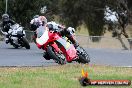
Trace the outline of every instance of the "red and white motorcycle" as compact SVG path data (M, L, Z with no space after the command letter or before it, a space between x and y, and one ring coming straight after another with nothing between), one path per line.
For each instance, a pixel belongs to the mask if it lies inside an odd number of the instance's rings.
M79 46L75 49L74 45L66 39L59 35L59 33L55 32L49 31L48 27L44 26L39 26L39 28L37 28L36 32L37 36L36 40L36 44L38 47L39 48L43 47L43 48L47 53L49 57L50 58L45 58L49 60L51 59L55 60L56 63L61 64L65 64L67 60L67 62L69 62L76 61L80 63L89 63L90 61L89 55L87 53L83 48Z

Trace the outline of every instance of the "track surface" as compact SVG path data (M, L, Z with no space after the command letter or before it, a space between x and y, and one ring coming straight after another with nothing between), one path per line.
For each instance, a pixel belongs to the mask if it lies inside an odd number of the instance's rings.
M31 49L30 50L26 50L25 48L18 49L14 49L11 45L8 44L8 45L3 42L0 42L0 66L52 66L57 65L53 60L49 60L49 61L46 60L42 57L43 51L37 48L35 44L33 43L29 44L31 45ZM106 65L117 66L132 66L132 51L125 50L109 49L98 49L88 48L90 49L86 49L86 50L90 56L91 58L91 60L90 64Z

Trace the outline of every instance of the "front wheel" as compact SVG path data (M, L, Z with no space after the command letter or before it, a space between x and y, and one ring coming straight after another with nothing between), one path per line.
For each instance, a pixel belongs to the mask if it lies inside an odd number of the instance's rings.
M88 54L82 47L78 46L77 49L77 53L79 57L79 59L77 61L80 63L85 63L83 64L88 63L90 62L90 58Z
M23 40L23 44L26 49L30 49L30 46L26 38L23 37L22 40Z
M60 52L56 52L53 47L49 46L47 48L47 52L50 57L51 58L57 63L62 65L65 64L65 56Z

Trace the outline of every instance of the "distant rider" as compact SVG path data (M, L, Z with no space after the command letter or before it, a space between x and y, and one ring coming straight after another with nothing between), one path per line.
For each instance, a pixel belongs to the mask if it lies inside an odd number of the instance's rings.
M8 32L10 28L10 26L14 25L16 23L14 21L10 19L8 14L3 14L2 17L2 31L5 32L6 32L6 40L5 38L6 43L9 43L9 36Z

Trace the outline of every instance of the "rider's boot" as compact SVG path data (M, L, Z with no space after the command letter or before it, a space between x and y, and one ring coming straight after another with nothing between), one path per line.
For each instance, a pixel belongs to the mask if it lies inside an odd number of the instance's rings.
M6 35L5 41L7 45L9 42L9 35Z
M33 40L36 45L36 40L37 36L36 31L33 32L34 34L32 37Z

